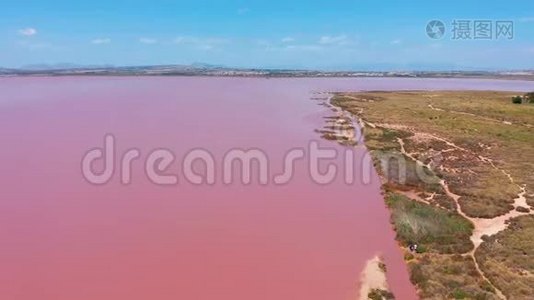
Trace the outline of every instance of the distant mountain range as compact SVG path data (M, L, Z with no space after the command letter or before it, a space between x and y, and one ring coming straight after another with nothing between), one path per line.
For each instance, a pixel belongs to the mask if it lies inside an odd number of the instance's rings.
M0 76L80 76L84 75L99 76L223 76L246 77L458 77L515 79L534 80L534 70L498 71L458 70L444 71L422 71L415 67L410 71L376 71L361 69L363 70L338 71L334 70L330 71L289 69L236 68L200 63L196 63L189 65L170 65L136 66L90 65L64 64L49 64L30 65L15 69L11 68L0 68Z

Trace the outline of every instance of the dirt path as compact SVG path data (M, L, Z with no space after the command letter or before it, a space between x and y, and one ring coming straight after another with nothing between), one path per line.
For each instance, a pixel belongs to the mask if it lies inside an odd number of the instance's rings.
M420 132L415 129L399 124L389 124L371 123L363 118L363 108L356 117L351 113L349 113L353 120L354 128L359 127L360 133L359 141L362 135L361 132L365 126L384 129L409 131L414 134L410 139L419 140L433 140L441 142L450 147L439 152L444 153L457 150L463 152L475 157L483 164L487 164L504 174L512 184L517 185L520 191L514 200L513 207L510 211L503 215L492 218L478 218L468 216L463 210L459 200L462 196L452 193L446 180L441 180L440 184L448 197L452 199L456 205L456 209L457 213L472 223L475 228L470 238L474 246L472 250L462 256L469 256L473 261L477 271L483 279L489 283L495 290L496 295L501 299L508 299L489 279L479 265L475 255L476 251L483 242L482 237L496 234L508 228L508 220L516 217L526 215L534 215L534 207L530 207L527 202L525 197L527 193L526 187L521 185L516 182L510 173L503 169L498 167L490 157L485 157L474 151L460 146L446 139L436 135L424 132ZM446 110L433 105L431 99L429 99L428 107L433 110L464 115L509 125L513 125L511 121L501 120L481 116L466 112ZM417 159L418 153L408 153L405 148L405 141L398 137L397 142L399 143L402 153L414 161L421 167L426 167L432 170L431 163L427 164ZM413 191L403 191L402 194L415 201L431 205L429 199L420 198L417 193ZM340 115L346 116L344 111L340 108L330 104L331 96L327 102L328 106ZM515 210L519 207L523 207L531 209L527 212L522 212ZM516 125L532 127L532 124L526 124L514 123ZM356 97L346 96L355 100L361 101L362 99ZM371 103L372 100L363 99ZM446 170L454 173L455 170Z
M448 113L463 115L469 116L481 119L492 122L505 124L508 125L517 125L524 126L530 128L534 127L532 124L524 123L512 123L511 121L495 119L494 118L486 117L478 115L471 113L460 111L451 110L447 110L437 107L436 107L431 103L429 103L428 106L431 109L435 111L447 112Z
M473 223L474 227L473 233L470 238L474 245L473 250L468 253L474 262L477 270L484 280L488 281L495 290L500 299L507 299L505 295L489 280L481 269L476 258L475 253L482 242L482 237L485 235L490 236L498 233L504 230L508 227L507 222L509 219L523 215L534 214L532 209L527 213L517 211L516 208L520 206L525 207L529 207L525 199L526 190L524 186L520 186L518 185L521 191L514 200L513 209L503 215L491 219L481 218L474 218L467 215L463 210L459 202L460 196L451 192L447 183L443 179L440 183L446 193L456 204L458 214L465 218ZM510 174L504 170L497 167L491 159L478 155L477 157L483 162L488 164L507 175L511 183L515 184L514 180ZM408 153L405 149L403 140L399 138L398 141L401 148L401 152L421 166L427 166L422 162L415 158L413 154ZM451 142L444 139L433 136L437 139L444 142L453 147L465 151L469 150L460 147ZM418 201L418 199L411 199Z
M458 213L463 217L471 221L474 225L475 229L472 236L470 238L472 242L474 238L475 232L484 232L484 228L480 228L480 224L478 224L471 218L464 213L460 205L459 200L460 196L455 194L450 191L449 187L443 179L440 183L443 188L448 196L453 199L456 204L456 209ZM502 299L506 299L503 293L497 288L493 284L485 275L483 271L480 268L474 254L480 244L479 242L477 246L475 243L473 250L468 253L469 257L474 261L476 269L483 279L490 283L490 284L495 290L498 297ZM401 152L408 157L413 160L419 165L424 166L424 164L406 151L404 145L404 141L398 137L398 141L401 147Z
M474 224L474 229L470 239L474 245L473 250L463 255L472 259L478 272L484 280L488 282L495 290L498 297L502 299L507 299L505 295L489 280L481 269L476 259L475 252L483 241L482 238L485 235L489 236L499 233L507 228L507 221L518 216L530 214L534 214L534 210L527 204L525 196L526 192L526 187L518 185L520 191L514 200L513 209L503 215L491 219L470 217L463 211L459 201L461 196L452 193L446 181L441 179L440 183L448 197L455 201L457 213ZM516 184L513 178L509 172L496 166L491 158L482 156L475 152L460 146L444 138L431 134L423 132L418 132L405 126L396 124L375 124L364 120L361 116L357 117L329 103L333 96L329 96L325 103L330 108L340 117L345 118L350 118L354 129L353 134L356 142L361 142L363 139L362 131L365 126L376 128L399 130L407 130L414 133L414 138L427 139L433 139L444 143L452 148L443 150L442 152L457 150L473 155L483 163L487 164L506 175L512 184ZM419 165L431 169L431 166L417 159L413 153L408 153L405 148L405 143L403 139L399 138L397 140L400 146L401 152ZM403 192L404 195L413 200L427 204L430 204L428 200L418 197L416 193L408 192ZM516 208L520 206L530 208L530 212L526 213L517 211ZM438 111L446 111L440 108L437 108L429 104L429 108ZM470 115L469 113L455 112ZM499 120L492 120L494 121L503 122ZM338 134L345 134L341 132Z

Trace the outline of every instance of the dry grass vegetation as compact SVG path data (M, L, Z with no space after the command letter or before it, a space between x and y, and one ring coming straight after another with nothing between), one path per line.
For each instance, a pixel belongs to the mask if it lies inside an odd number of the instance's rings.
M405 258L409 263L412 280L417 286L423 299L498 299L503 296L512 299L534 299L534 276L534 217L530 215L534 206L534 115L534 105L516 105L511 100L515 93L483 91L444 91L436 92L406 91L402 92L369 92L336 94L331 104L360 117L365 124L364 131L365 142L383 179L387 202L392 212L392 220L400 244L405 247L411 243L419 244L418 254L406 253ZM519 217L510 219L508 229L490 237L484 235L484 242L474 251L474 229L487 230L486 224L473 226L479 218L494 219L514 211ZM525 195L526 203L517 204L518 195ZM402 167L394 162L399 159L406 161Z
M511 205L518 192L517 185L510 183L506 175L487 164L477 161L477 155L492 158L497 167L507 170L518 183L527 185L527 200L534 206L534 151L530 150L534 147L534 105L514 105L510 100L515 93L491 92L430 92L409 91L405 92L376 92L340 94L332 100L333 104L362 117L368 122L374 124L402 125L402 128L365 128L366 144L371 149L385 150L399 148L395 138L399 136L413 134L413 130L403 130L404 127L423 131L443 138L472 153L456 149L441 154L445 167L453 172L437 170L437 173L449 182L451 191L461 196L467 214L474 217L493 217L503 214L511 209ZM406 141L408 153L415 148L424 148L421 153L431 156L434 149L452 149L447 144L436 140L422 140L418 138Z
M534 216L530 215L516 218L511 220L509 227L505 230L493 236L485 238L486 240L476 252L477 260L489 279L511 299L533 299L534 293Z
M489 283L477 272L474 262L470 257L461 255L467 253L473 249L473 245L470 240L474 225L456 213L442 209L438 207L417 202L390 191L386 198L388 206L392 213L392 221L397 234L397 240L405 247L412 243L418 243L417 254L406 253L409 267L411 281L419 287L421 299L498 299Z
M386 198L386 202L392 213L391 217L397 233L397 238L402 245L407 247L409 244L418 243L418 253L425 252L447 254L462 253L466 253L473 249L473 245L470 240L471 235L473 230L473 226L470 222L454 212L448 211L435 206L428 205L415 201L409 199L405 196L390 192Z
M465 299L488 300L498 299L491 285L479 275L474 263L472 259L461 255L444 255L422 254L415 260L408 262L411 281L416 284L420 290L419 296L423 299L434 299L438 300L447 299Z

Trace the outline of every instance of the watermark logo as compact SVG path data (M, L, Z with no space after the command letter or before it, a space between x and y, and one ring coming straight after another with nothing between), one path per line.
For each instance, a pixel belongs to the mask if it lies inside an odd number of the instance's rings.
M514 38L514 23L511 21L496 21L496 38L498 39L502 38L506 39L510 39L510 40Z
M134 180L145 180L157 186L173 186L185 184L208 186L216 184L231 185L237 184L248 185L255 183L262 185L285 185L291 182L296 174L305 175L313 184L326 185L337 182L349 185L358 184L369 184L373 183L375 165L369 152L358 152L355 145L328 147L316 141L310 141L307 146L288 149L282 156L272 159L267 152L259 148L237 148L229 149L223 154L217 155L213 152L202 148L195 148L179 155L167 148L157 148L144 152L134 147L119 152L117 138L110 133L103 137L103 145L88 150L81 158L81 174L88 183L95 185L104 185L114 181L123 185L129 185ZM391 164L389 153L377 153L377 157L381 157L383 174L390 174L394 169L399 178L395 181L403 182L405 178L413 178L414 174L421 180L426 182L425 171L429 166L416 165L414 170L406 167L411 159L400 153L393 154L395 163Z
M247 185L256 182L262 185L284 185L290 182L296 173L297 163L304 168L310 179L315 183L323 185L330 184L342 176L346 184L354 184L358 175L364 184L370 183L373 168L369 157L362 158L360 165L365 166L360 174L355 174L356 154L354 147L346 147L341 151L334 147L321 147L319 141L310 141L307 147L288 149L282 159L282 167L280 171L275 172L273 166L278 165L279 161L272 161L267 152L257 148L242 149L238 148L228 149L223 156L216 156L207 149L195 148L188 151L183 156L179 157L171 149L159 148L143 153L137 148L131 148L119 154L116 137L111 134L106 134L103 140L103 146L90 149L83 156L81 162L81 171L84 179L88 182L95 185L104 185L118 179L122 185L130 185L134 176L134 171L141 169L145 179L154 184L163 186L178 185L180 181L194 185L212 185L218 182L228 186L237 183ZM202 172L195 167L201 165ZM138 168L133 167L137 164Z
M444 36L445 32L445 26L443 22L439 20L432 20L427 24L426 29L427 36L432 39L440 39Z
M431 39L442 39L446 34L448 29L450 30L450 36L451 40L510 40L514 39L514 22L510 20L496 20L474 19L456 19L451 22L450 28L446 27L444 22L437 20L433 20L427 23L426 30L427 36Z

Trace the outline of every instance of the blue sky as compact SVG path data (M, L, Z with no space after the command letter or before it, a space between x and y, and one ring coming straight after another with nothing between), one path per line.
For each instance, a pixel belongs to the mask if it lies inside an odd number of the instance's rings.
M449 69L453 68L474 69L534 69L534 4L532 0L510 1L403 1L312 1L234 1L166 1L162 0L142 1L135 0L125 1L96 0L90 1L31 1L3 0L0 14L0 67L17 67L35 64L53 64L60 63L130 65L207 63L239 67L306 68L337 69ZM514 39L454 40L452 30L453 20L509 20L514 21ZM442 20L446 24L445 36L439 40L430 39L425 32L426 23L434 19Z

